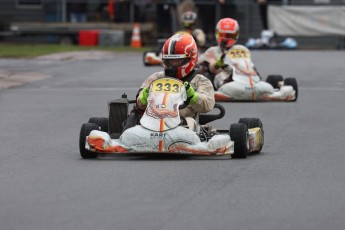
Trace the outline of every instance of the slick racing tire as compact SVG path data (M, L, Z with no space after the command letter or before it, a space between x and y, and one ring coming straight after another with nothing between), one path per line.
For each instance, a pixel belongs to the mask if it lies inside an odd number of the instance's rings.
M101 131L106 132L108 132L108 125L109 119L106 117L91 117L88 122L88 123L92 123L98 125L101 129Z
M296 101L298 97L298 86L296 78L286 78L284 81L284 85L288 85L292 86L296 93L295 94L295 99L291 101Z
M283 81L283 77L280 75L268 75L267 80L266 78L266 82L272 85L274 87L272 88L278 89L280 88L279 83L279 82Z
M262 143L258 151L252 152L255 153L260 153L263 147L264 143L264 133L262 121L258 118L240 118L238 123L241 123L247 125L248 129L259 127L261 129L262 135Z
M238 123L241 123L247 125L248 129L253 128L260 127L258 128L263 128L263 126L261 120L258 118L240 118Z
M95 124L91 123L86 123L82 125L80 132L79 143L79 147L80 153L82 158L87 159L95 158L99 155L98 154L97 152L93 152L86 149L85 150L86 138L89 135L92 130L99 130L99 126Z
M232 154L232 158L246 158L248 153L249 145L248 134L248 130L246 125L241 123L235 123L230 125L230 137L231 139L234 143L234 153Z

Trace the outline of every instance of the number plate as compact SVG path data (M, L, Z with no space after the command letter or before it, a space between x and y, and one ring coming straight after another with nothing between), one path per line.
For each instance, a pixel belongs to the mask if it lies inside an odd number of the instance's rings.
M182 82L174 79L168 78L162 78L153 82L152 85L151 92L155 92L174 93L179 93L181 90L182 84L183 86Z
M239 49L231 49L230 51L229 49L228 55L230 58L231 59L238 59L242 58L245 59L249 59L250 57L249 53L245 50Z

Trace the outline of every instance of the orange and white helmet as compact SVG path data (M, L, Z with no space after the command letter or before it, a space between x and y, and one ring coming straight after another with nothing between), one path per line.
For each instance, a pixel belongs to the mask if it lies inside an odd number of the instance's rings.
M239 25L237 21L231 18L223 18L217 23L216 28L216 38L219 46L223 49L228 49L232 47L237 41L239 37Z
M197 46L195 41L191 35L187 33L176 33L166 41L162 49L162 54L163 66L165 70L165 75L169 77L183 78L191 72L194 68L197 62L198 57L198 53Z

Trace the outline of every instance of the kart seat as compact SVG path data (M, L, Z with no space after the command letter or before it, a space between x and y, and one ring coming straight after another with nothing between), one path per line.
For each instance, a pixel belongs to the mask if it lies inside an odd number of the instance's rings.
M219 113L217 114L200 114L199 119L199 123L200 125L204 125L213 121L216 120L223 118L225 114L225 108L221 105L216 103L213 107L219 110Z

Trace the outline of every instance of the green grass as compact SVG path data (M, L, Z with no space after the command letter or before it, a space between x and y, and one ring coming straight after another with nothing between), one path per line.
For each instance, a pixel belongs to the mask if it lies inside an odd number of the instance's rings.
M64 45L30 44L14 44L0 43L0 58L28 58L55 53L63 52L76 51L99 50L103 51L120 52L143 52L151 49L147 47L139 48L132 48L128 46L120 47L110 47L90 46L90 47L74 45Z

